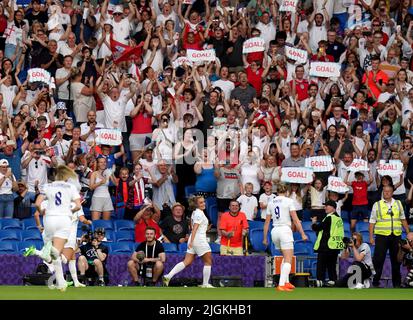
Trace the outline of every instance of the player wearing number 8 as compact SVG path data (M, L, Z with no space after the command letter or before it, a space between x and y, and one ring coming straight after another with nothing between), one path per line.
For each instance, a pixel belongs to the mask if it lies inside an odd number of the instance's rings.
M70 236L72 223L72 215L81 208L81 201L79 193L74 185L67 182L70 178L77 179L76 172L65 166L59 166L56 171L55 182L44 185L43 193L39 195L36 201L36 206L38 211L43 213L42 206L42 202L47 199L47 206L45 210L45 216L43 221L44 225L44 232L43 236L45 244L45 255L51 257L56 273L57 288L64 290L67 285L63 275L61 256L64 246ZM72 202L76 205L72 208Z
M326 270L328 271L329 279L329 285L334 286L337 280L336 264L338 255L340 250L344 249L343 236L344 238L344 230L343 221L336 211L336 202L330 200L325 203L325 209L327 216L318 224L313 220L312 229L319 233L313 249L318 252L317 263L317 280L321 281L320 284L324 279Z
M295 288L289 281L289 274L291 270L291 264L294 251L294 242L291 219L292 219L296 228L300 233L303 240L306 241L307 237L303 230L301 223L298 218L293 200L286 197L286 194L288 189L285 184L279 184L277 187L278 196L268 202L266 219L264 227L263 244L268 246L267 238L268 230L271 219L273 220L273 228L271 232L271 238L277 249L281 250L283 255L283 260L281 266L281 271L279 284L277 288L278 291L291 291Z

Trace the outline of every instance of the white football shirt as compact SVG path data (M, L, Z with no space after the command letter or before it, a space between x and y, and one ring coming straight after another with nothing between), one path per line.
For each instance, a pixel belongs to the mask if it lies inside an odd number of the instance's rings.
M197 209L193 211L191 218L191 226L193 231L193 228L194 224L199 224L193 243L196 244L203 242L207 242L206 238L206 234L208 227L209 224L208 219L205 215L203 211L199 209ZM192 235L191 233L191 237L192 239Z
M44 194L48 200L48 204L46 210L46 215L51 216L72 216L71 205L72 202L80 198L79 193L74 185L66 182L56 181L51 183L44 186Z
M273 226L284 226L286 225L291 227L291 219L290 212L296 210L294 204L293 200L284 196L277 196L268 203L267 210L267 216L270 215L272 216Z

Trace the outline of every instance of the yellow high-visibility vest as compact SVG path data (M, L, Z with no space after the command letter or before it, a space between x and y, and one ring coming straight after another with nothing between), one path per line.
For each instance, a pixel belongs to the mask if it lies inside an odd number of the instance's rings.
M391 206L391 210L384 200L379 200L381 201L376 202L377 208L377 221L374 228L374 234L388 236L392 234L399 236L402 234L402 223L400 217L401 213L403 212L403 208L400 200L395 200Z

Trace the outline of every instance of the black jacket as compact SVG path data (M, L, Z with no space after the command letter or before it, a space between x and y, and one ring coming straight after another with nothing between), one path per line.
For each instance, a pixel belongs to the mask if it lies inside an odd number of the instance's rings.
M318 232L323 231L322 237L320 241L319 248L314 251L319 252L335 251L339 252L341 250L334 249L330 249L328 246L328 241L330 237L331 223L331 217L327 216L322 222L315 224L312 225L312 229L318 234ZM334 214L338 217L340 216L335 212Z

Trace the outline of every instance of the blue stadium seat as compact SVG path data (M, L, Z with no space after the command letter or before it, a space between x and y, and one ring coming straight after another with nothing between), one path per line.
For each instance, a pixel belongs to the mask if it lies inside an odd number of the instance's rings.
M16 241L21 241L21 235L19 230L0 230L0 241L5 241L9 240Z
M163 246L166 253L174 253L178 252L178 248L176 244L174 243L162 243Z
M207 213L210 219L210 222L215 226L217 226L218 216L218 212L217 205L213 204L207 209Z
M17 253L17 246L18 242L14 241L0 241L0 254L13 254Z
M115 240L115 238L114 231L110 230L106 230L105 232L105 236L108 242L114 242Z
M38 241L27 241L19 242L18 245L18 250L21 255L25 250L27 248L33 245L35 246L37 250L41 250L43 246L43 243L44 242L36 240Z
M21 236L23 241L27 241L36 240L42 241L43 240L41 234L39 230L25 230L21 232Z
M132 249L129 243L125 242L120 242L118 243L105 243L109 248L109 252L112 254L124 254L131 255L132 253Z
M184 188L185 192L185 196L187 199L196 192L195 187L194 185L189 185L191 186L187 186Z
M310 221L302 221L302 226L304 231L312 231L312 222Z
M216 253L219 254L220 252L220 245L215 243L209 243L209 244L211 248L212 253Z
M216 197L209 197L207 198L206 199L206 211L209 212L209 207L212 205L217 205L217 201Z
M263 229L250 229L249 236L250 241L254 251L264 251L267 249L266 248L262 242L263 240ZM269 231L268 236L270 239L270 233ZM269 239L268 243L272 242Z
M133 221L129 220L117 220L115 221L114 222L115 230L118 231L125 231L132 230L132 232L135 228L135 224Z
M314 231L305 231L306 234L309 240L309 243L310 241L313 245L316 241L317 237L317 233Z
M185 243L181 243L177 246L179 247L179 251L182 253L185 253L187 250L187 242L183 242Z
M134 242L132 246L134 252L135 250L136 252L136 250L140 244L141 243L135 242Z
M29 219L25 219L22 221L22 225L24 230L28 230L33 229L38 230L36 223L34 218L27 218Z
M2 230L11 229L21 230L21 228L20 221L17 219L1 219L0 221L0 225Z
M92 225L94 231L97 228L104 228L105 230L106 231L115 229L113 227L112 221L110 220L94 220Z
M307 242L300 240L294 242L294 255L301 256L299 255L307 256L311 256L313 253L312 243Z
M346 237L350 238L351 236L351 232L347 230L344 230L344 237Z
M295 242L296 241L302 240L301 235L299 232L293 232L293 236Z
M369 231L369 222L359 221L358 221L356 225L356 231L358 232L365 231Z
M341 219L342 217L343 221L347 221L347 223L350 219L350 213L348 211L342 210L341 213Z
M249 229L263 229L264 227L264 222L262 221L248 221Z
M369 240L370 236L369 231L365 230L361 231L360 230L360 234L361 234L363 238L363 242L365 242L369 243Z
M344 221L343 224L344 230L345 232L349 232L351 233L350 227L350 223L348 221Z
M273 256L282 256L282 252L280 250L276 249L274 243L271 242L270 244L271 254Z
M117 231L115 234L115 238L116 242L120 242L129 241L133 242L135 238L134 232L129 230L130 231Z

